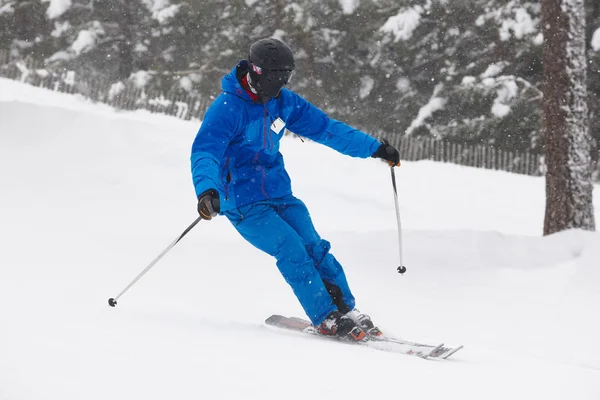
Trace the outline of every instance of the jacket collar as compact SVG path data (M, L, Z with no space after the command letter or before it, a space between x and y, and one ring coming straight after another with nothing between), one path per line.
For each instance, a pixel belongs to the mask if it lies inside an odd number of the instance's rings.
M252 92L249 87L247 82L248 64L247 60L241 60L231 72L222 79L222 88L223 92L230 93L242 98L242 99L256 103L260 103L259 96Z

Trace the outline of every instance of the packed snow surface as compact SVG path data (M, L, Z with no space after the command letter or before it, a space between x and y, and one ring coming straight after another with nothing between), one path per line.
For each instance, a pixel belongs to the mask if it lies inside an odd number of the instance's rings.
M332 243L332 251L343 264L359 304L387 333L410 340L466 346L449 361L433 361L319 340L266 328L261 322L272 313L303 316L300 306L279 274L273 260L246 243L223 217L198 225L111 309L106 301L117 294L196 218L196 203L189 168L189 149L199 124L146 113L117 112L74 96L60 94L0 79L0 400L261 399L500 399L600 399L600 319L600 234L572 230L543 238L544 179L431 162L406 163L396 171L404 233L405 276L397 275L398 243L389 168L375 159L350 159L318 144L286 138L281 145L296 195L307 203L319 232Z

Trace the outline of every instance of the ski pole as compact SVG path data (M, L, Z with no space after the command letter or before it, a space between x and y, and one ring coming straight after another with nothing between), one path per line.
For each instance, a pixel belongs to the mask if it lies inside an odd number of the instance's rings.
M394 166L391 166L390 169L391 173L391 177L394 194L394 198L396 214L397 218L398 236L399 248L399 266L397 269L398 273L403 274L406 272L406 268L403 264L402 249L402 231L400 215L397 190L395 174Z
M170 245L149 264L141 273L120 292L116 297L108 299L108 303L111 307L115 307L117 304L117 300L126 292L143 276L166 254L202 219L200 215L195 221L184 230L182 234L177 237Z

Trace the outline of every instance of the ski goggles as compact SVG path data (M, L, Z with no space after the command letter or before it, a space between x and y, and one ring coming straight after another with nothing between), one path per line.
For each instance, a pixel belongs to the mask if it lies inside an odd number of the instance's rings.
M276 97L280 92L283 87L289 83L291 79L293 74L293 70L263 70L263 72L259 79L259 83L264 93L272 97Z
M294 72L293 70L282 69L280 70L268 70L262 75L266 78L285 85L289 84Z
M279 69L264 69L254 64L251 64L253 71L258 75L262 77L267 77L284 83L284 85L289 83L293 74L294 70L289 68Z
M263 69L253 64L252 67L254 71L258 76L258 83L265 94L272 97L276 97L284 86L289 83L293 75L294 71L290 69Z

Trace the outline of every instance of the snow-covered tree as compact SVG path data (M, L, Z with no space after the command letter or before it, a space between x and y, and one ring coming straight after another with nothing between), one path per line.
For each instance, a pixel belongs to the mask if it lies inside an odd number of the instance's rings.
M67 69L163 93L175 90L207 98L219 94L221 78L246 54L252 41L267 36L278 37L288 42L296 53L298 67L289 87L337 118L377 135L405 134L481 144L492 144L511 151L532 150L542 152L542 56L541 3L536 0L302 0L49 0L0 0L0 49L11 52L16 57L30 56L46 60L54 70ZM586 5L587 24L588 83L591 134L600 141L600 81L600 1L589 1Z
M186 82L193 83L193 88L205 97L216 96L220 91L222 77L234 67L238 60L245 57L250 42L251 28L249 21L252 17L251 9L246 4L245 0L213 0L209 2L202 0L189 0L191 13L185 26L186 32L178 56L183 57L188 70L184 76Z
M49 8L47 14L54 26L52 35L55 39L56 52L47 60L49 64L104 77L114 81L128 78L138 69L145 58L152 36L151 0L70 0L60 8ZM58 3L58 0L53 0L51 4Z
M373 104L369 108L375 115L373 119L390 121L389 131L404 131L412 135L423 135L486 144L495 144L517 150L529 149L539 136L538 111L541 98L538 86L541 75L540 50L538 35L539 6L532 2L479 0L450 2L437 0L423 2L413 1L398 2L390 1L387 8L376 8L382 2L378 1L373 6L381 15L377 23L381 26L376 44L378 49L375 65L381 70L377 82L393 81L380 87L384 106L392 103L395 108L386 110L387 116L375 114L383 108Z
M28 56L35 58L44 56L49 50L46 39L48 38L51 31L51 26L45 15L48 5L41 0L0 0L0 48L11 53L12 57L17 58L22 58Z
M544 234L550 234L570 228L595 229L595 224L592 199L593 186L591 180L591 141L588 128L588 109L586 99L586 53L584 0L542 0L542 21L544 40L544 86L543 117L545 137L545 150L547 167L546 184L546 211L544 227Z
M356 23L356 14L351 13L353 8L344 8L339 0L324 0L317 3L309 1L302 1L287 5L278 13L274 13L273 22L283 19L284 23L271 25L271 34L289 42L296 53L297 70L291 83L291 88L335 117L362 127L368 128L362 121L362 100L370 94L373 87L374 81L367 58L357 56L360 52L364 53L364 46L366 42L364 26Z

